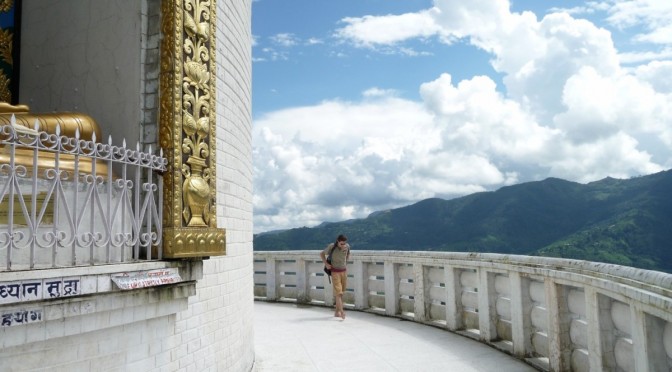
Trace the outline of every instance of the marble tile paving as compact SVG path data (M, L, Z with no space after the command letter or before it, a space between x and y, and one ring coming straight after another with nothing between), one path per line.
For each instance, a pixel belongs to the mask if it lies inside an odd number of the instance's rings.
M441 371L480 372L536 371L532 367L517 359L471 339L436 328L403 320L348 310L346 319L334 318L332 309L321 307L309 307L278 303L255 302L254 309L255 364L254 371Z

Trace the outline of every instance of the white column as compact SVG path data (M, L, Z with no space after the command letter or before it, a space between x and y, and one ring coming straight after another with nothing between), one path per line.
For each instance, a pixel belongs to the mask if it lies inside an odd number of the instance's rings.
M586 308L587 332L587 337L590 371L600 371L604 370L602 359L603 358L602 347L602 336L600 310L600 306L598 294L593 287L588 286L584 288Z
M667 355L664 349L663 341L663 334L664 322L653 317L649 317L638 305L631 305L631 325L633 345L633 352L635 360L635 372L661 371L669 369L667 361Z
M567 302L567 292L564 287L555 283L551 280L547 279L544 283L548 318L549 362L551 371L563 371L571 369L571 343L569 333L569 314Z
M297 303L310 303L310 298L308 285L307 268L306 261L303 259L297 259L296 264L296 273L297 299Z
M649 372L648 359L648 352L646 332L646 321L644 312L637 308L634 304L630 304L631 333L633 345L633 354L635 362L635 372Z
M399 312L399 282L396 264L385 260L384 267L385 307L387 316L396 316Z
M478 290L478 303L479 327L480 339L484 341L489 342L497 337L496 326L496 319L497 315L494 307L496 302L496 298L490 298L497 295L494 285L494 274L482 268L478 268L479 279Z
M526 278L522 278L518 272L509 272L510 285L511 291L511 311L512 333L513 351L514 355L520 358L524 357L532 350L531 339L532 328L530 315L533 304L529 294L529 280Z
M267 258L266 265L266 298L269 300L277 300L277 273L276 262L275 258Z
M425 321L427 317L426 312L427 307L425 302L426 300L426 295L425 291L426 285L425 279L424 266L421 264L416 263L413 268L414 274L414 320L420 322Z
M354 260L352 267L352 271L354 282L354 289L355 309L362 310L368 308L368 276L366 273L367 271L364 263L359 260Z
M324 301L325 305L329 306L333 306L334 304L334 297L333 286L331 282L331 277L327 275L323 272L324 273L323 277L324 295Z
M463 328L463 324L461 316L461 285L459 281L459 270L452 267L446 266L444 269L444 280L446 292L446 299L445 303L446 315L446 321L448 329L455 331Z
M665 337L664 333L665 329L666 321L662 319L646 313L643 312L646 328L644 332L647 338L647 345L649 369L652 371L665 370L665 368L669 368L668 362L668 358L664 342Z

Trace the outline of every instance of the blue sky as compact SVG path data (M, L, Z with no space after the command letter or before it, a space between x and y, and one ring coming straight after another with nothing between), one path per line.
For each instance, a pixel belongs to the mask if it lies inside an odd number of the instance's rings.
M254 117L267 112L291 106L315 104L324 99L330 99L338 97L359 99L363 91L375 86L384 89L396 89L401 96L413 99L419 99L418 87L420 83L431 80L446 70L451 70L460 79L483 73L493 73L486 54L467 46L456 45L451 48L440 47L435 39L409 40L401 46L426 55L413 56L405 55L396 48L381 47L374 50L367 48L358 48L334 35L335 31L344 26L343 18L377 14L402 14L431 6L431 1L423 0L348 0L344 1L272 0L260 0L253 3L253 31L257 44L253 49L254 65ZM279 40L285 41L284 46Z
M514 184L554 177L585 183L608 177L625 178L658 172L672 167L672 3L668 0L549 1L461 0L258 0L253 2L253 61L254 233L364 217L375 211L404 206L429 197L452 198Z

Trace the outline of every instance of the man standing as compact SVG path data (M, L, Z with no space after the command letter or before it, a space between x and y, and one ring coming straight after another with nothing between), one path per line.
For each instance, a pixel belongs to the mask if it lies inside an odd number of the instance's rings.
M335 317L340 317L345 320L345 314L343 304L343 295L347 287L347 270L346 266L350 256L350 247L347 241L347 237L341 234L337 237L336 242L328 245L320 254L320 256L326 267L326 268L331 270L332 282L336 305ZM331 263L327 263L327 258L331 253Z

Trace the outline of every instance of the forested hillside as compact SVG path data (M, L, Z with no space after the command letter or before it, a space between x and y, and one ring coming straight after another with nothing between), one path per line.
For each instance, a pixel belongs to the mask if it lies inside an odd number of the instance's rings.
M581 184L554 178L505 187L493 192L482 192L451 200L429 199L405 207L374 213L367 218L340 222L326 223L314 228L300 228L254 235L254 250L292 250L321 249L341 233L348 235L354 249L373 250L421 250L505 253L562 257L620 264L642 268L672 272L672 170L624 180L609 178L587 184Z

